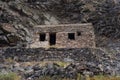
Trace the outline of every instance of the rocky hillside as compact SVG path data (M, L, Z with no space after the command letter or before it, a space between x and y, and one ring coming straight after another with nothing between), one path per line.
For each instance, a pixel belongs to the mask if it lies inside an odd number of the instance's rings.
M25 44L31 42L31 31L34 26L35 25L48 24L52 24L71 23L85 23L89 22L93 23L95 30L95 32L96 36L100 35L115 39L116 38L120 38L120 7L119 0L101 0L103 1L97 0L1 0L0 3L0 42L5 44L8 45L14 45L17 43L21 44L19 43L24 42Z
M66 78L75 79L76 77L78 74L94 76L95 75L105 74L115 76L119 76L120 74L120 42L114 42L114 44L113 45L113 40L120 39L120 5L119 0L0 0L0 47L3 46L17 46L19 47L11 48L6 48L0 49L0 73L5 73L14 72L18 74L24 78L21 80L35 80L43 76L51 76L49 77L59 76L63 78ZM98 45L102 45L103 47L106 43L109 46L105 47L97 48L93 49L89 48L75 49L55 49L53 48L49 49L37 48L39 49L23 48L19 48L22 46L26 46L26 44L28 44L32 42L32 30L35 25L48 24L59 24L80 23L93 23L93 25L95 30L96 40ZM48 62L48 63L44 65L41 64L45 62L43 61Z
M76 78L78 74L80 74L84 76L84 77L89 75L90 76L101 75L120 76L120 58L119 60L120 54L120 47L118 48L116 48L118 52L117 52L113 54L107 51L107 52L103 49L90 49L90 48L72 49L74 48L70 49L66 48L62 49L53 49L55 48L48 49L38 48L33 49L29 48L30 49L22 48L14 48L0 49L0 73L8 73L12 72L17 73L21 76L22 80L38 80L39 77L40 79L41 80L42 80L41 77L48 76L50 76L50 78L57 76L59 76L60 80L63 80L60 78L71 78L66 80L77 80ZM55 79L42 79L45 80L57 80ZM114 50L110 52L112 52L116 49L112 48L111 51L112 49ZM83 80L87 80L89 79L85 79ZM118 79L113 79L116 80ZM79 78L78 80L80 80ZM103 80L102 78L101 80ZM105 78L104 80L106 80Z

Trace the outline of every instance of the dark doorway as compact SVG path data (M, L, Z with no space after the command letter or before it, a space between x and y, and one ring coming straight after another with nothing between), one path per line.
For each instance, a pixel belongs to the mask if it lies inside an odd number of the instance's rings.
M50 45L55 45L56 43L56 33L50 33L49 36L50 37L49 41Z

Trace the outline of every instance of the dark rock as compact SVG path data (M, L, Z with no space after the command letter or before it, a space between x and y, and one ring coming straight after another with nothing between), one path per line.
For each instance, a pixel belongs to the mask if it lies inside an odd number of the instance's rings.
M37 71L41 70L40 66L35 66L37 65L33 66L33 70L36 71Z

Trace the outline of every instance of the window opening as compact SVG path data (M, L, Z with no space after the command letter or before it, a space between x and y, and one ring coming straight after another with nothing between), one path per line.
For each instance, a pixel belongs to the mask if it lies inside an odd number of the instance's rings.
M40 41L45 41L46 39L46 34L44 33L40 33Z
M81 32L77 32L77 36L81 36Z
M73 40L75 40L75 33L68 33L68 39Z

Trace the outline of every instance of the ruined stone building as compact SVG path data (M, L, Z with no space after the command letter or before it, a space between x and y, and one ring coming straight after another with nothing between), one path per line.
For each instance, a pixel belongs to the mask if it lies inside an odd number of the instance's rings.
M39 47L47 48L51 47L60 48L76 48L91 47L95 47L95 43L94 39L95 39L93 26L92 25L91 23L86 23L88 24L68 24L52 25L39 25L34 27L33 39L33 43L31 44L30 45L31 48L41 48Z

